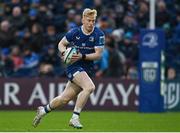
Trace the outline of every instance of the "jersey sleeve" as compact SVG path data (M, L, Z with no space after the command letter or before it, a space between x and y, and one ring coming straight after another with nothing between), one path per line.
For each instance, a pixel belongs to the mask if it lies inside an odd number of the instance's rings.
M65 38L66 36L67 41L70 42L72 41L75 34L77 30L77 28L74 28L72 29L66 33Z
M103 32L101 32L103 31L99 32L97 38L95 46L95 48L99 48L97 47L103 48L105 44L105 36Z

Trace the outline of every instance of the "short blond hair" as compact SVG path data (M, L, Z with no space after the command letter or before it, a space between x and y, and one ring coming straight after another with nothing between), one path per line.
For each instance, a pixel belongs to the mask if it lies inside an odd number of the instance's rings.
M84 9L83 13L83 17L92 16L93 15L96 19L97 13L98 12L94 9L91 9L87 8L85 9Z

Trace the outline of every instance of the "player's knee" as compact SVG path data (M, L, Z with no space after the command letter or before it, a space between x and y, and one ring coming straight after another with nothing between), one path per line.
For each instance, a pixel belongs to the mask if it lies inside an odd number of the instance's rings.
M89 86L88 85L87 90L90 94L91 93L95 90L95 85L93 84Z
M92 91L93 93L95 89L95 85L93 83L92 87Z

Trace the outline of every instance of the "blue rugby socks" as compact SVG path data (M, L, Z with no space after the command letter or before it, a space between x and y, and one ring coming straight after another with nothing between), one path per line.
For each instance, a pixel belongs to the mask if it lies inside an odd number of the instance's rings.
M52 111L53 110L50 105L51 104L49 104L45 106L44 109L46 113L48 113Z
M74 119L78 119L80 115L80 113L82 109L80 108L76 108L75 106L74 111L72 117Z

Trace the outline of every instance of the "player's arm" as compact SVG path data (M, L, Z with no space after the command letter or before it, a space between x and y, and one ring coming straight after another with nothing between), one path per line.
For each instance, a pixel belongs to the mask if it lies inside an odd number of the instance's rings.
M99 60L100 59L102 55L103 49L102 47L96 47L95 49L95 53L88 54L84 55L82 55L82 59L85 60Z
M63 56L64 52L65 52L66 48L69 43L66 38L67 37L63 37L61 41L59 42L58 47L59 50L62 56Z
M98 41L96 42L98 42L95 47L95 52L90 54L84 54L78 53L80 54L74 54L72 58L73 61L76 61L81 59L84 60L97 60L101 58L105 42L105 36L103 35L101 36L99 36Z
M73 62L74 62L78 60L82 60L80 59L85 60L96 60L100 59L102 55L103 49L102 47L96 47L95 50L95 52L90 54L80 54L82 53L74 54L71 59Z
M104 34L101 34L98 38L96 42L95 48L95 52L94 53L82 55L82 59L85 60L99 60L101 58L104 46L105 42L105 38Z

